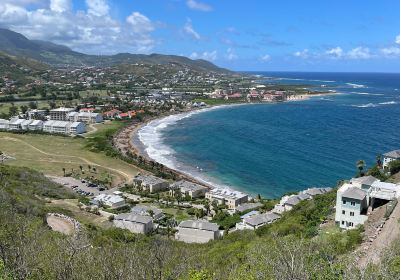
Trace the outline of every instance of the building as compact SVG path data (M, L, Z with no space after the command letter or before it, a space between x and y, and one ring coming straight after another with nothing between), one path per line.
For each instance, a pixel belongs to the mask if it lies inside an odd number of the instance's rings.
M69 134L75 134L73 135L81 134L86 132L86 127L85 123L81 122L72 122L74 123L70 123L69 128Z
M237 206L241 204L246 203L248 200L248 195L244 193L237 191L230 190L228 189L216 188L207 192L205 196L207 200L213 201L217 201L219 205L220 204L224 204L227 205L228 209L236 209Z
M29 110L27 113L29 119L44 119L46 115L46 110L42 110L34 109L33 110Z
M149 216L153 219L155 220L159 220L165 217L165 216L162 210L155 207L152 207L144 205L137 205L131 209L131 214L139 215L144 216Z
M29 124L28 129L32 131L41 131L43 130L43 126L44 122L41 120L34 120Z
M0 120L0 129L3 130L7 130L9 129L9 125L10 121L9 120L1 119Z
M99 206L102 204L111 208L118 208L122 207L126 205L125 199L120 196L116 195L106 194L103 193L95 197L91 202L91 204L97 205Z
M24 120L21 124L21 129L23 130L27 130L29 129L29 125L34 121L32 120L28 119L30 120Z
M274 213L270 212L266 213L256 215L252 215L248 217L244 217L242 221L242 222L236 224L236 229L242 230L245 229L249 229L253 230L265 225L270 224L280 219L280 216Z
M368 207L372 210L392 200L399 198L400 194L400 185L390 183L382 182L371 176L367 176L363 177L350 179L350 182L342 185L337 192L335 221L343 229L353 228L364 223L368 218Z
M170 187L170 195L173 196L178 188L183 196L188 196L193 199L193 198L197 198L204 197L206 193L208 190L208 188L198 184L184 180L182 180L172 184Z
M63 107L59 108L50 110L50 120L63 121L67 121L68 119L68 117L67 117L69 113L75 111L75 109L71 108L66 108Z
M388 169L389 167L389 163L395 160L400 160L400 150L394 150L389 152L388 152L383 155L383 167L384 169Z
M146 234L152 232L154 228L153 222L151 217L147 216L139 215L131 213L123 213L116 216L115 217L113 221L114 226L119 228L126 229L134 233Z
M94 123L98 123L103 122L103 118L101 114L97 113L89 112L72 112L68 113L67 117L70 122L75 122Z
M86 127L84 123L76 122L74 122L58 121L51 120L49 121L44 122L43 127L43 131L51 133L72 134L77 135L75 134L80 134L86 132Z
M8 129L11 130L22 130L22 126L20 125L26 120L22 119L18 119L14 118L10 120Z
M358 225L362 225L368 219L367 212L368 207L367 196L367 192L363 190L348 183L343 184L337 192L336 209L335 220L339 227L344 229L356 227Z
M239 212L243 212L259 208L264 205L263 204L258 202L256 203L245 203L240 205L236 207L236 211Z
M156 177L152 175L138 175L134 177L133 182L134 186L138 188L142 188L143 191L147 191L151 193L168 190L167 189L169 188L169 184L166 180Z
M219 228L217 224L201 220L187 220L180 223L178 227L178 231L175 236L177 240L182 241L188 243L206 243L212 240L217 240L220 236Z

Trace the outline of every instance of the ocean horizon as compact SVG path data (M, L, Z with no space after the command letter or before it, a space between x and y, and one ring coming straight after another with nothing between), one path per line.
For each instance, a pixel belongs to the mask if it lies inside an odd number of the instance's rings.
M310 187L334 187L339 180L349 179L356 174L356 160L364 159L369 167L375 164L376 155L399 148L400 128L398 118L400 114L400 74L392 73L269 72L252 72L250 73L275 78L262 80L266 84L302 85L311 89L335 90L338 94L313 97L307 100L270 104L246 104L239 106L223 106L170 116L150 122L139 131L138 136L148 156L153 159L169 167L183 172L200 180L216 186L227 187L246 192L252 195L260 194L269 198L277 198L288 192L297 191Z

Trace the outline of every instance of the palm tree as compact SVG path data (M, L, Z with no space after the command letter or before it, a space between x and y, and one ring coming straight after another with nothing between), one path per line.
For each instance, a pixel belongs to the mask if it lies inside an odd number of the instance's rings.
M260 194L257 194L257 200L260 201L262 200L262 198Z
M91 165L88 165L89 173L91 170Z
M363 170L365 166L366 165L364 160L358 160L356 164L357 167L359 171L359 175L362 176L364 175Z
M206 209L206 214L209 215L210 209L210 205L209 201L206 201L204 205L205 211Z
M147 211L151 218L154 218L154 214L155 214L153 210L151 209L150 209Z
M83 172L83 166L81 164L79 167L81 171L82 174Z
M180 190L181 189L177 189L177 191L176 189L174 195L177 201L178 205L178 207L182 198L182 194Z
M65 178L66 172L65 174L66 170L64 167L62 168L64 176Z

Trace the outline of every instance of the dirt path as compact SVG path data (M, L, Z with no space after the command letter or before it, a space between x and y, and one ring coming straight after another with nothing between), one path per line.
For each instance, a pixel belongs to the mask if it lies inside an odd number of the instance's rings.
M38 152L48 156L56 157L73 158L78 159L86 163L87 164L94 166L101 167L108 170L113 171L123 176L126 180L127 181L129 181L131 177L130 175L124 172L117 169L112 168L100 165L91 161L87 160L86 158L75 156L69 155L55 154L46 152L22 140L16 138L10 137L0 137L0 138L12 141L14 141L22 143ZM61 161L61 163L70 163L67 161Z
M393 241L399 238L400 234L400 226L399 222L400 216L400 205L398 204L389 218L386 222L374 241L369 245L366 251L366 254L359 259L358 264L360 268L364 268L369 264L367 263L372 263L376 264L379 260L383 253L385 249L390 246Z
M47 222L50 227L51 227L53 231L55 231L68 235L72 235L74 232L74 226L72 222L68 221L65 219L54 216L48 216L47 218Z

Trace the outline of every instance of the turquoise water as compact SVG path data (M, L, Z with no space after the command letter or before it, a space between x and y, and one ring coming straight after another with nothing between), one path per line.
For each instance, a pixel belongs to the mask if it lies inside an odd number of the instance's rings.
M151 124L142 139L150 156L172 167L182 170L206 181L227 186L253 194L259 193L268 197L278 197L287 192L300 190L313 186L334 186L338 180L351 178L356 172L355 162L360 159L364 159L368 165L374 164L376 155L391 150L400 148L400 74L292 73L260 73L269 76L273 76L283 78L278 80L267 80L266 83L297 84L306 84L316 88L322 87L335 90L343 94L313 98L309 100L276 104L259 104L225 107L185 116L174 116L164 121Z

